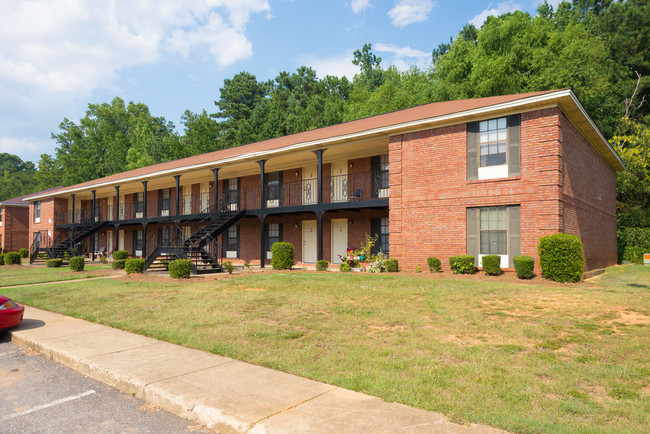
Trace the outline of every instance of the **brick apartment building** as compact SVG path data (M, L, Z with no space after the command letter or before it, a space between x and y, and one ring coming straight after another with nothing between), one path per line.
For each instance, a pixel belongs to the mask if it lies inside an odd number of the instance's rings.
M2 252L17 251L21 248L28 248L30 244L29 235L29 202L22 200L27 196L22 196L14 198L0 201L0 248L2 248Z
M616 263L616 171L624 169L620 159L569 89L428 104L323 128L137 169L29 197L29 230L33 235L32 258L40 251L57 256L76 247L89 253L124 249L147 260L147 265L172 253L193 258L196 270L217 269L224 259L265 265L270 257L270 245L279 240L293 243L297 262L314 263L321 258L337 265L348 248L359 248L368 233L380 235L376 248L399 260L402 268L408 270L426 266L426 257L438 256L446 268L448 256L467 253L476 255L500 254L503 268L512 268L512 257L521 254L536 257L539 237L560 232L574 234L582 238L587 271Z

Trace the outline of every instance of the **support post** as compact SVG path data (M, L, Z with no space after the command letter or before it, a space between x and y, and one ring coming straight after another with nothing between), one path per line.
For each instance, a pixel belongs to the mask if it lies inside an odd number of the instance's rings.
M215 168L213 169L214 179L214 211L217 211L219 208L218 197L219 199L218 190L218 176L219 168Z
M96 208L96 190L92 190L91 215L91 224L95 223L96 214L95 216ZM95 249L96 247L94 241L94 234L92 234L91 237L90 243L92 255L92 260L94 263L95 259Z
M71 195L72 199L72 208L71 223L74 224L75 222L75 197L76 195L74 193Z
M114 216L115 220L119 220L119 216L120 198L119 190L120 188L119 186L115 186L116 193L115 208L115 214Z
M148 181L142 181L143 187L143 217L146 218L147 218L147 185Z
M176 216L180 216L180 190L179 192L180 187L179 183L180 177L182 175L175 175L174 178L175 178L176 196Z
M143 229L142 250L142 258L146 260L147 258L147 224L143 222ZM145 195L146 197L146 192ZM146 211L145 214L146 216Z
M317 155L317 180L318 202L316 216L317 214L317 260L323 260L323 235L322 224L323 212L322 208L323 200L323 183L322 158L323 154L326 149L319 149L313 152Z
M264 210L266 207L265 180L265 172L264 174L266 160L261 160L257 162L260 166L260 233L260 267L265 268L266 253L264 243L264 223L265 217Z
M323 213L319 210L317 213L317 260L323 260L323 226L322 221Z

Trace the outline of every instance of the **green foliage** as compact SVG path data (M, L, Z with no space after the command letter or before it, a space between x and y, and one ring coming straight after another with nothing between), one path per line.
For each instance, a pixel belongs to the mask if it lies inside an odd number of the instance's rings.
M643 253L650 253L650 228L633 228L622 228L617 231L617 239L620 255L619 253L620 259L632 263L640 264L643 263Z
M272 268L276 270L291 269L294 263L294 247L291 243L285 242L277 242L272 245L271 249L272 257L271 262Z
M4 258L4 254L2 253L0 253L0 266L5 265Z
M399 263L397 259L392 258L385 261L385 267L387 272L398 272L399 270Z
M78 271L83 271L85 267L85 259L80 256L76 256L69 259L69 267L71 271L80 272Z
M534 258L525 255L521 255L513 258L513 260L517 277L521 279L532 279L534 276L533 269L534 271Z
M472 274L476 271L475 264L475 257L472 255L457 255L449 258L450 267L454 274Z
M116 259L118 260L114 260L111 264L111 268L114 270L124 269L125 267L125 265L126 259Z
M27 258L29 254L29 250L27 248L23 248L19 249L20 258Z
M129 255L129 252L126 250L117 250L113 252L113 259L116 260L124 260L128 259Z
M581 280L583 271L584 259L582 253L582 244L579 237L567 234L555 234L540 238L538 246L538 253L543 277L552 280L560 282L577 282Z
M328 268L329 264L327 261L323 260L319 260L316 264L316 270L319 271L326 271Z
M427 263L429 271L432 273L436 272L436 273L441 271L441 262L438 258L434 257L430 257L428 258L427 259Z
M175 278L189 278L191 274L192 269L192 265L190 259L177 259L170 262L168 266L169 272L170 277Z
M482 268L486 275L492 275L494 276L502 274L502 271L500 266L501 258L499 255L484 255L481 260Z
M127 274L139 273L143 273L145 264L145 260L141 258L133 258L125 261L125 270Z
M36 190L35 176L37 172L34 163L28 161L24 162L22 159L15 155L6 153L0 153L0 201L17 197L30 193Z
M56 268L61 267L63 260L60 258L57 258L53 259L48 259L44 262L46 262L46 267L49 268Z
M223 269L229 274L232 274L234 270L234 266L231 261L227 261L222 264Z
M351 272L351 267L349 263L347 262L343 262L343 263L339 265L339 271L342 272Z
M21 258L19 253L17 252L8 252L4 254L4 263L7 265L12 265L21 264Z

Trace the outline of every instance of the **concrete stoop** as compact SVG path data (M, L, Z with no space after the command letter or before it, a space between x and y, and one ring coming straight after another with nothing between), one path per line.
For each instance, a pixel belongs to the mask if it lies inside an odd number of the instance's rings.
M484 433L503 432L490 427L478 425L465 426L451 423L442 414L430 412L395 403L387 403L378 398L270 369L160 341L150 338L27 306L23 325L12 330L12 341L31 348L51 359L175 414L221 432L280 433L355 432L391 433L398 432L479 432Z

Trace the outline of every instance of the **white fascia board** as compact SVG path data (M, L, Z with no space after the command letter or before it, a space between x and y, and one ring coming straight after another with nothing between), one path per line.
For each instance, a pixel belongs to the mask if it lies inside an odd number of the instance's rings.
M178 174L185 171L220 166L225 164L266 157L274 154L305 149L305 148L316 147L346 140L359 139L372 135L408 129L428 124L443 122L460 118L488 113L501 110L506 110L568 96L577 104L583 114L589 121L609 148L616 154L586 113L571 90L568 89L512 101L435 117L422 119L370 129L364 131L299 143L265 151L253 152L218 160L175 168L133 177L77 188L72 188L39 196L31 196L28 200L34 200L93 189L149 179L153 177Z
M0 202L0 206L15 207L29 207L29 204L16 204L12 203Z

